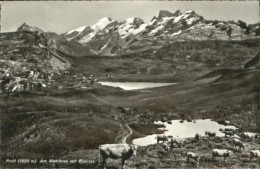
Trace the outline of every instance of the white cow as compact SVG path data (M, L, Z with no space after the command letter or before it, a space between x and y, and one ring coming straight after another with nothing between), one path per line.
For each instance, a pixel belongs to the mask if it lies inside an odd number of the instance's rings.
M256 158L260 157L260 150L251 150L250 153L250 160L254 159L252 158Z
M170 146L168 144L164 142L163 145L162 145L165 150L168 151L170 150Z
M136 156L137 148L138 147L137 145L127 144L104 144L99 146L100 156L100 162L102 156L102 164L105 169L106 167L106 163L108 158L116 159L121 158L122 160L122 168L124 168L125 162L125 160L129 159L132 156Z
M243 132L241 136L246 142L247 140L252 141L257 138L258 138L258 135L256 133L244 132L244 134Z
M240 150L241 148L245 149L245 147L243 143L239 140L239 139L235 138L234 137L233 144L236 148L238 146Z
M178 147L181 147L187 143L186 139L184 138L171 138L170 143L171 146L169 147L173 148L173 144L175 143Z
M195 160L195 161L199 163L200 157L198 154L192 152L188 152L187 155L187 163L189 163L189 160L190 158Z
M231 151L224 149L213 149L212 152L212 159L215 157L224 157L224 162L225 160L225 158L231 156L233 154L232 151Z
M29 76L27 77L32 78L34 75L34 71L30 71Z

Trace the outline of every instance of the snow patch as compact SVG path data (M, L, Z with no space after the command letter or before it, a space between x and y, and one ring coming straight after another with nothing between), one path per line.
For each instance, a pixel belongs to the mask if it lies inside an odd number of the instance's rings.
M161 19L163 19L163 21L159 24L164 25L171 20L172 20L176 17L165 17Z
M176 23L180 21L181 19L185 19L189 17L190 15L191 17L191 13L194 11L192 10L188 10L186 11L181 15L175 18L174 23Z
M189 14L184 14L182 18L185 19L189 17L191 15Z
M176 17L166 17L162 18L164 23L165 22L166 22L175 18Z
M150 26L154 24L154 23L158 20L154 18L148 25Z
M98 54L105 56L103 55L108 56L112 56L112 50L114 46L114 45L111 44L111 40L113 39L110 39L101 49L98 53L100 53Z
M131 34L129 33L130 29L134 26L132 25L121 25L118 30L118 34L121 36L122 36L123 39L129 35Z
M188 10L183 13L192 13L194 11L192 10Z
M134 29L129 30L129 33L135 35L136 35L146 30L146 28L147 24L141 24L138 28L134 30Z
M200 28L203 29L214 29L215 28L212 24L212 23L204 25Z
M136 35L146 30L146 26L149 24L141 24L137 29L136 26L134 24L134 19L136 18L129 18L124 22L123 23L123 24L118 27L118 33L122 38L123 39L124 39L131 34L134 35Z
M181 30L179 30L179 31L172 34L171 36L174 36L179 34L183 31Z
M83 31L87 26L84 26L80 27L76 29L69 31L66 33L67 35L70 34L74 32L78 32L78 33Z
M126 19L126 24L133 24L134 22L134 18L130 18Z
M176 23L180 21L182 19L183 15L179 15L181 16L176 17L173 22Z
M195 21L198 19L193 17L186 20L186 21L188 25L190 25Z
M85 36L78 41L81 43L85 43L91 40L96 34L96 32L92 32L90 33L86 36Z
M108 46L109 42L110 44L111 39L101 48L100 52L101 51L105 50Z
M161 25L159 26L155 29L150 32L149 35L152 35L156 33L160 30L164 28L164 27L165 26Z

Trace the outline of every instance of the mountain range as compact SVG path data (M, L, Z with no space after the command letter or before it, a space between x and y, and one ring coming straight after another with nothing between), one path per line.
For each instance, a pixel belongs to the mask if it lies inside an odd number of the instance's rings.
M25 23L20 26L17 31L0 33L0 95L1 125L1 162L2 168L20 167L48 168L52 167L83 168L100 168L98 147L103 144L131 143L134 138L145 137L154 134L163 133L154 122L162 121L168 124L187 123L198 125L199 119L211 119L213 123L237 127L236 136L241 136L246 132L260 132L258 117L257 103L259 96L260 55L259 46L259 23L249 25L242 21L213 21L207 20L191 10L171 12L163 10L147 24L140 18L130 18L121 22L115 21L108 17L102 18L95 25L84 26L59 34L52 32L47 32L34 26L30 26ZM171 167L192 168L257 168L259 162L258 158L251 159L248 152L259 147L259 140L244 140L246 149L238 149L232 145L233 137L224 137L224 131L222 137L202 138L194 142L194 138L187 138L187 144L177 148L175 143L169 152L162 143L146 146L140 146L136 157L131 157L126 163L127 168L167 168ZM125 84L130 86L149 85L155 83L167 83L167 86L134 90L124 90L119 88L102 85L102 82ZM207 157L214 147L231 150L235 153L224 162L220 159ZM200 164L193 160L188 163L185 154L189 150L194 151L202 157ZM65 159L70 160L69 164L53 163L40 163L44 159ZM20 163L16 159L21 158L26 159L37 159L37 163ZM118 161L108 163L108 168L116 168L120 165ZM78 159L92 159L87 163L80 163ZM16 163L7 163L8 159L16 160Z
M193 40L197 41L206 40L242 40L259 38L260 32L260 23L252 24L248 24L240 20L236 21L229 21L207 20L192 10L188 10L183 12L179 10L173 13L162 9L157 16L153 17L149 23L145 23L141 18L136 17L127 19L121 22L115 21L108 17L102 18L95 24L91 26L83 26L66 32L59 35L54 33L48 33L53 40L54 47L59 49L62 48L62 51L68 54L76 56L91 56L95 55L102 56L110 56L127 55L147 51L155 53L157 49L168 43ZM18 28L18 31L44 32L44 30L24 24ZM68 46L73 46L73 50L72 48Z

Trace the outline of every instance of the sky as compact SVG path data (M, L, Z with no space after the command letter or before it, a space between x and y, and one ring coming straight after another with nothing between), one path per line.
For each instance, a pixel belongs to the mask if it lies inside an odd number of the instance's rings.
M139 17L147 23L155 16L158 16L160 10L167 10L171 12L178 10L184 11L190 9L194 10L198 14L202 16L206 19L216 20L242 20L250 24L259 22L259 5L258 1L185 1L116 1L111 1L107 2L103 1L18 1L5 1L1 3L2 8L1 15L1 32L9 32L16 31L18 27L24 23L24 22L30 25L39 27L45 31L49 31L58 33L62 33L82 26L95 24L100 19L104 17L109 17L114 21L122 21L131 17Z

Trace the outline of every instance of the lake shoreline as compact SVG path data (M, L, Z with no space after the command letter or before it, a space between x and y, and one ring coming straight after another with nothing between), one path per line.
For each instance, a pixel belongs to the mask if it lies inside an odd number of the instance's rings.
M179 83L169 83L153 82L119 82L103 81L99 81L99 84L103 85L103 86L118 87L124 90L132 90L147 89L161 87L172 85L175 85Z
M226 135L219 130L222 129L227 129L225 128L236 130L238 129L235 126L231 125L222 125L211 119L194 119L194 120L190 122L186 120L176 119L177 120L172 120L165 122L159 121L155 121L154 124L165 126L157 129L164 131L163 135L170 136L174 138L185 138L183 139L190 138L195 138L193 137L197 134L201 134L199 135L204 136L206 131L216 133L216 136L223 137ZM136 144L140 146L146 146L157 143L156 137L158 134L153 133L155 134L144 136L146 137L138 138L132 140L134 144Z

